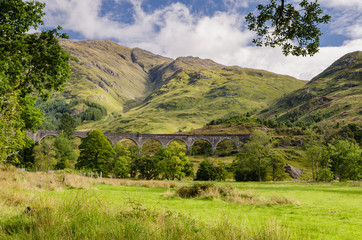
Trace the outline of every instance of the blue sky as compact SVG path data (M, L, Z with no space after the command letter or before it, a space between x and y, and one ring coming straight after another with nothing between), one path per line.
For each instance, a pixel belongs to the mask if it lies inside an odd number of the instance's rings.
M254 11L257 3L265 3L266 0L253 1L249 0L181 0L177 1L167 0L39 0L47 4L46 8L45 27L49 28L61 25L73 40L96 39L111 39L122 45L129 47L139 47L154 53L174 58L181 56L194 56L212 59L222 64L269 70L277 73L291 75L300 79L309 80L346 53L362 49L362 0L318 0L325 12L332 16L332 23L321 27L324 33L321 39L321 48L319 53L312 57L305 57L283 56L280 49L254 47L251 42L255 34L247 30L244 18L247 13ZM288 0L292 2L299 2L296 0Z

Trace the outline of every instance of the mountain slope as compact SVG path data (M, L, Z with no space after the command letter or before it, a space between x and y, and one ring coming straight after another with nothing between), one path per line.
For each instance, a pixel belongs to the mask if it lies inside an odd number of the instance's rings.
M62 99L70 104L72 114L79 116L91 108L93 103L103 106L107 111L107 116L99 121L80 120L81 124L77 129L90 129L99 128L106 131L161 133L168 133L182 130L189 130L201 127L211 120L221 117L230 112L242 113L262 109L279 97L305 85L306 81L301 81L292 77L275 74L266 71L224 66L208 59L202 59L194 57L180 57L176 59L167 58L138 48L133 49L121 46L112 41L77 41L61 40L61 46L80 61L71 63L72 69L72 77L62 93L55 93L52 99ZM75 101L77 99L88 101ZM94 106L97 108L103 111L100 107ZM92 109L93 113L97 109Z
M139 106L132 109L128 112L117 117L111 122L100 127L104 130L122 132L167 133L179 131L187 131L201 127L213 119L222 117L226 114L233 112L238 113L244 113L253 111L264 108L271 102L280 96L304 85L305 81L300 81L288 76L283 76L264 71L240 68L240 67L214 67L209 69L185 67L174 74L156 91L152 94ZM198 59L189 58L187 59L182 59L183 63L187 62L198 61ZM179 64L180 59L176 59L175 65Z
M128 101L141 101L152 92L152 86L148 80L148 74L137 64L133 63L132 58L132 49L121 46L112 41L61 41L62 47L72 55L78 58L79 62L72 62L72 78L68 82L62 95L67 99L80 98L101 104L110 112L119 111L123 111L123 106Z
M362 51L357 51L346 55L335 62L323 72L311 80L305 87L295 91L278 100L270 107L262 111L260 116L267 118L276 118L282 121L311 124L316 122L326 124L334 123L342 121L349 122L362 122Z

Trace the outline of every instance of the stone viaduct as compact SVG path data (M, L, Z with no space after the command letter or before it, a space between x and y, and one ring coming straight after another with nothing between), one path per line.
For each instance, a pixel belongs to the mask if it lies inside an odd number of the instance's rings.
M229 140L233 141L238 151L239 151L242 144L249 140L250 136L249 134L239 135L196 135L174 134L150 134L128 133L103 133L111 143L114 144L124 139L129 139L133 141L139 148L142 148L143 144L149 140L155 140L159 141L162 146L168 146L172 141L177 140L181 140L186 144L187 150L191 150L192 147L195 142L201 140L205 140L211 144L213 153L215 153L217 145L224 140ZM58 136L59 132L50 130L37 130L37 133L29 132L28 134L29 138L36 142L40 142L44 138L48 136ZM73 135L76 137L84 138L87 137L90 132L75 131Z

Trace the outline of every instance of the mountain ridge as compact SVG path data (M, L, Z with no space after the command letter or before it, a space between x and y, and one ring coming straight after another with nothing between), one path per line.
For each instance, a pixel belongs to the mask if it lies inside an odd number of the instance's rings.
M60 42L63 48L74 57L78 58L78 62L71 62L72 77L68 82L62 93L55 93L52 98L69 102L73 101L71 113L81 113L87 111L92 103L102 105L107 111L107 115L100 121L82 120L78 129L90 129L99 128L106 131L121 131L151 133L165 133L190 130L201 127L208 122L231 111L238 112L254 111L265 107L278 97L304 86L306 82L289 76L277 74L265 71L233 66L229 67L215 62L209 59L201 59L197 57L179 57L175 59L161 56L139 48L129 48L118 44L110 40L87 40L83 41L61 40ZM83 101L74 103L75 99L83 99ZM88 105L82 102L87 101Z
M353 122L362 122L362 51L356 51L345 55L336 61L324 71L315 77L302 88L297 90L278 100L267 109L262 111L259 116L267 118L276 118L283 121L288 121L294 123L305 123L309 124L316 123L336 123L344 121Z

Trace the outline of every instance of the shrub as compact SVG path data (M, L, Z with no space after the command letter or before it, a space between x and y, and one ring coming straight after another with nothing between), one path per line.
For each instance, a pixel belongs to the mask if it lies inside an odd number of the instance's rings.
M193 198L200 197L202 194L211 189L214 189L216 186L214 184L208 183L197 183L190 186L184 186L176 190L177 197L178 196L182 198Z
M226 172L222 167L215 166L207 159L202 162L201 162L196 175L196 179L195 180L207 181L210 180L214 181L217 180L225 180L226 175L225 171Z
M299 205L299 202L289 198L282 196L272 196L268 198L261 197L255 194L251 191L241 191L229 185L218 186L214 184L208 183L196 183L194 184L180 187L174 192L173 196L184 198L191 198L214 199L220 199L224 201L241 204L253 204L262 206L265 205ZM166 195L171 196L170 192L167 192Z

